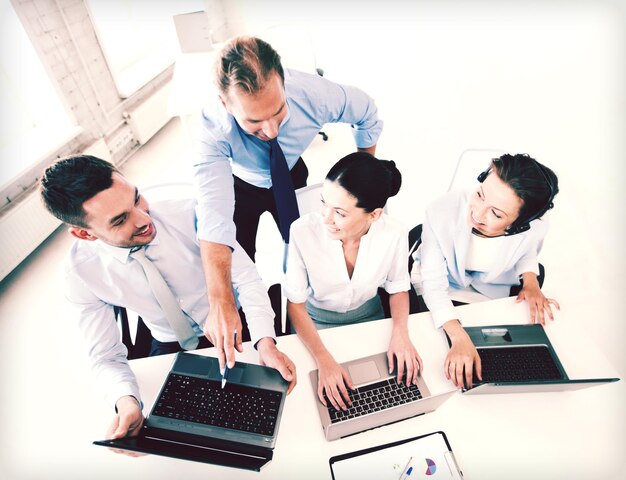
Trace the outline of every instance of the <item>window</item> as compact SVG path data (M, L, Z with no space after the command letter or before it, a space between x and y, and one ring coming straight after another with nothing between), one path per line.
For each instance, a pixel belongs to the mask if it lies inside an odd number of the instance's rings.
M172 17L177 14L204 10L204 0L149 1L143 0L86 0L89 11L108 65L121 97L126 98L131 95L153 78L174 63L179 52L178 41Z
M63 104L14 10L8 0L0 0L0 105L2 105L2 121L0 125L0 189L3 193L2 198L8 196L4 191L26 171L34 167L52 152L57 149L79 133L80 129Z

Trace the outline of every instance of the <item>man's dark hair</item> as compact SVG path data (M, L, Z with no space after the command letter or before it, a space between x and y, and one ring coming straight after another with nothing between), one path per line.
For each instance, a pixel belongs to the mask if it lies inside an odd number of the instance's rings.
M40 191L43 202L48 211L54 216L67 224L88 229L83 208L84 203L99 193L111 187L113 182L112 174L119 171L107 161L88 155L77 155L68 157L60 160L47 167L40 182Z
M272 73L277 72L284 84L284 73L279 54L266 42L258 38L242 36L234 39L224 46L216 63L216 83L221 94L227 97L231 88L236 89L250 95L258 93L266 84Z
M362 208L368 213L378 208L383 208L389 197L395 196L399 191L402 181L401 174L393 161L380 160L366 152L355 152L344 157L335 164L327 174L326 179L336 182L350 194L357 199L357 207Z

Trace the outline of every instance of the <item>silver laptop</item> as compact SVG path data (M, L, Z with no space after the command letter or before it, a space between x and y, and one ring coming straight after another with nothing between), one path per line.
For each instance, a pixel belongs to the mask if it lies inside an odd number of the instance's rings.
M504 325L484 327L466 327L465 329L476 347L481 359L482 380L478 380L474 371L472 389L464 389L465 394L517 393L551 391L575 390L618 381L619 378L570 379L562 365L555 350L541 325L537 324L527 324L525 325Z
M347 411L337 410L328 402L326 407L317 399L317 406L326 439L333 440L426 413L434 410L456 392L455 389L433 396L421 376L418 377L418 384L408 387L403 383L398 385L396 372L389 374L386 351L374 355L340 364L348 373L355 388L350 394L352 404ZM314 370L309 373L314 392L318 390L318 370Z
M183 352L178 354L139 435L115 440L95 441L96 445L104 446L258 471L272 459L288 385L276 370L262 366L239 362L231 369L226 387L221 389L221 376L217 359Z

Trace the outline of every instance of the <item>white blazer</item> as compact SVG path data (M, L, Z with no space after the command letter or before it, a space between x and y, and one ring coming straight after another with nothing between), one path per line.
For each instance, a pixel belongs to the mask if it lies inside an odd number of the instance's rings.
M526 232L505 237L498 251L493 252L496 259L489 272L468 272L465 267L472 230L467 221L469 196L475 193L471 190L449 192L428 206L422 232L422 243L419 248L413 255L415 262L412 274L412 282L417 283L421 275L421 285L415 285L416 290L422 289L425 302L431 312L436 327L441 327L445 322L458 317L454 310L448 292L449 287L462 290L471 285L477 291L491 298L508 297L511 285L519 285L521 276L525 272L539 273L537 257L548 229L548 222L544 219L537 219L531 222L531 228Z

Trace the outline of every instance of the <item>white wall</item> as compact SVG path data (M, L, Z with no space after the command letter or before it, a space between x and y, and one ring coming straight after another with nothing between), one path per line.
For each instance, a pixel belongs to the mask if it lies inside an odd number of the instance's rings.
M227 21L233 32L262 34L268 27L287 24L311 35L317 60L329 79L360 86L375 98L386 126L377 151L381 158L396 159L405 177L404 189L391 203L392 211L410 224L419 223L425 203L446 190L460 152L471 147L499 148L528 153L555 169L561 186L551 217L552 227L541 258L548 271L545 290L560 301L564 311L584 320L592 338L599 342L621 372L626 372L622 343L626 332L621 309L624 224L624 187L626 51L624 2L594 1L573 2L537 1L479 2L422 1L350 2L254 2L238 0L226 2ZM320 177L335 159L328 159L319 173ZM289 50L289 44L275 45L279 52Z

